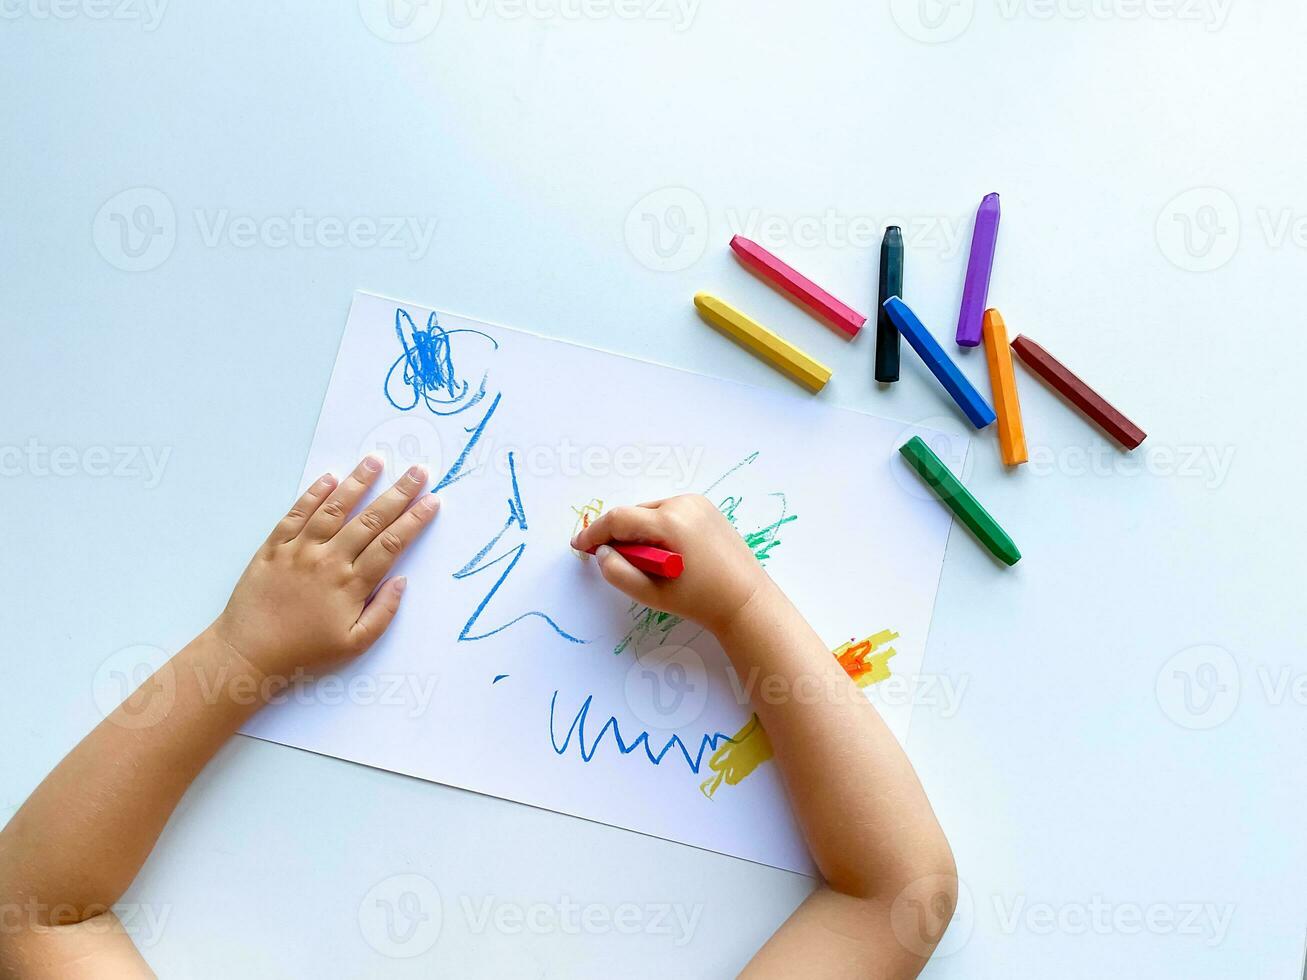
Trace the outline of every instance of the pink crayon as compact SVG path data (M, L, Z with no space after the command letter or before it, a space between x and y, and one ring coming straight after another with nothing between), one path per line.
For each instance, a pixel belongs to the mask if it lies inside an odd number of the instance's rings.
M984 312L988 304L988 293L1000 219L1000 199L998 193L991 193L984 198L977 211L956 336L957 344L964 347L976 347L981 343Z
M868 318L843 303L759 245L737 234L731 241L730 245L742 262L770 282L787 293L818 316L827 320L851 337L856 337Z

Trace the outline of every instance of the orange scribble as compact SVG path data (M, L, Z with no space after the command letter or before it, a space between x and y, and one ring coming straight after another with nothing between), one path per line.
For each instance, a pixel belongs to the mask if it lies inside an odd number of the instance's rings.
M580 507L572 507L573 512L577 515L572 532L574 536L590 526L591 521L601 516L604 506L604 500L597 498L592 498L589 502ZM585 553L573 550L575 554L583 561L589 560L591 556Z
M718 749L709 759L708 767L715 775L701 783L701 791L711 800L723 781L728 785L735 785L754 772L758 766L771 759L773 755L772 744L755 713L742 729L733 736L729 742Z
M891 675L888 662L897 652L892 646L880 652L875 652L882 646L898 638L899 634L887 628L860 641L851 640L832 651L839 663L860 689L888 679Z

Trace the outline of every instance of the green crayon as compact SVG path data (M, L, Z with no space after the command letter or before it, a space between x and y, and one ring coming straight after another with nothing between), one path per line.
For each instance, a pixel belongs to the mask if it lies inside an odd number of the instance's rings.
M920 437L915 436L898 449L908 463L959 519L994 556L1009 566L1015 565L1021 558L1020 552L1012 539Z

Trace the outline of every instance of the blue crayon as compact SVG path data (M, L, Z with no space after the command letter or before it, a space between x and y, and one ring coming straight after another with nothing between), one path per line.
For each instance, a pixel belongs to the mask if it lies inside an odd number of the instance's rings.
M982 429L996 421L995 412L971 384L911 309L898 297L891 297L882 304L889 318L977 429Z

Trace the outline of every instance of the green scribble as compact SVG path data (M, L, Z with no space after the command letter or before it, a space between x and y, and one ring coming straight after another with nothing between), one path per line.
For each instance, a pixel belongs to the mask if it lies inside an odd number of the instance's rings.
M637 648L643 641L656 634L662 635L659 645L666 639L666 635L683 622L681 617L632 602L629 612L636 618L636 623L614 649L614 655L621 655L633 642Z
M747 533L743 533L744 540L760 563L765 564L774 549L782 543L779 537L779 531L781 527L797 519L797 515L786 514L787 506L786 496L782 493L774 492L768 495L780 499L781 515L776 521L766 526ZM719 506L724 516L738 529L735 513L743 498L726 497Z
M635 622L629 631L615 647L613 653L619 655L631 647L637 654L645 642L656 636L660 645L666 641L671 633L685 620L681 617L633 602L629 611ZM787 499L784 493L774 491L768 495L780 500L780 516L771 523L748 532L741 532L746 544L760 563L765 565L775 549L782 544L779 532L782 527L796 520L799 515L787 513ZM737 511L745 498L727 495L718 503L719 510L738 532ZM739 470L755 461L761 453L754 452L729 470L705 490L705 496Z

